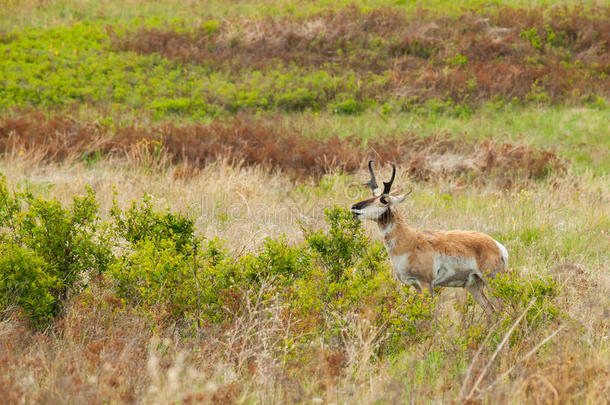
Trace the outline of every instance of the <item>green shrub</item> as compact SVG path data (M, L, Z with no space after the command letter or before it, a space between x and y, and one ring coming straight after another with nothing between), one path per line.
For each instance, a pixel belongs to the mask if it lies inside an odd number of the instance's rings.
M556 280L549 276L534 275L526 277L515 272L507 272L496 277L491 283L491 296L500 299L503 309L500 315L501 321L501 326L491 341L492 345L497 344L519 316L527 310L524 319L515 330L511 336L510 343L514 344L520 341L524 336L544 327L550 324L562 316L561 312L555 304L554 299L559 295L560 287ZM530 302L531 306L527 309Z
M607 99L603 97L596 94L589 94L582 97L581 101L586 107L593 108L601 110L607 109L609 105Z
M57 277L62 286L57 291L59 298L65 298L68 291L78 286L82 276L86 271L93 270L100 273L106 269L112 260L108 237L104 232L98 218L98 208L93 191L88 188L85 196L75 196L72 205L69 209L63 208L57 200L47 200L27 194L17 194L16 198L27 208L19 212L14 212L9 220L10 228L4 237L15 243L33 250L46 262L46 270L50 276Z
M554 47L565 47L569 46L566 32L562 31L555 31L551 28L549 24L545 24L546 36L546 42L550 45Z
M333 280L340 280L343 276L345 269L354 265L357 259L361 258L365 254L367 247L370 243L369 239L364 233L359 220L354 217L348 210L336 206L332 209L325 210L326 221L330 226L328 232L321 230L316 231L303 228L306 242L312 250L318 254L324 266L328 269Z
M537 27L533 27L529 29L524 29L520 34L521 38L527 41L531 44L531 46L538 50L541 50L543 45L543 40L538 34Z
M463 66L468 64L468 58L465 56L458 53L453 57L452 58L448 58L444 61L448 64L455 67L458 66Z
M362 112L366 109L366 104L362 102L357 101L353 99L348 99L348 100L332 103L328 107L335 113L340 114L353 115L358 114Z
M543 46L560 47L565 47L569 46L566 33L562 31L554 31L549 24L544 24L544 33L539 34L537 28L533 27L529 29L524 29L520 34L521 38L528 41L536 50L542 51Z
M389 352L427 334L419 327L431 318L431 301L397 288L388 264L384 247L379 243L372 243L349 211L336 207L325 212L329 230L304 230L306 241L303 245L289 246L285 237L267 239L258 251L236 258L229 256L218 239L200 243L196 238L185 244L164 228L161 214L153 210L148 200L139 205L133 205L129 214L119 214L131 247L112 267L110 273L120 297L145 312L176 322L218 323L228 321L244 308L244 291L257 289L265 282L266 293L263 300L276 296L282 297L296 316L301 329L308 335L317 336L321 334L331 341L337 339L345 327L345 320L348 314L356 313L367 318L382 330L380 350Z
M176 249L181 250L191 248L197 244L197 238L195 234L194 221L181 213L173 213L168 210L161 212L155 211L151 199L150 195L144 195L143 200L139 204L134 200L130 207L124 211L119 208L116 199L110 212L111 216L115 222L115 230L118 235L135 244L142 241L149 240L157 241L163 239L172 240L175 244Z
M192 106L192 102L190 98L182 97L177 98L172 98L168 99L160 98L152 102L150 106L157 112L166 113L177 113L186 112L190 110Z
M12 244L0 244L0 310L5 310L15 306L23 310L35 327L41 328L47 325L59 311L59 302L55 292L59 289L61 284L56 277L49 275L45 270L47 265L41 257L31 250Z
M289 247L284 236L276 239L269 238L265 239L264 247L255 254L247 255L241 258L240 264L250 282L259 282L266 279L273 278L274 283L283 284L287 284L292 282L297 278L305 278L311 269L312 261L311 253L304 246Z
M551 97L544 91L544 87L540 85L539 81L537 78L532 84L530 92L526 96L526 100L536 103L544 104L546 103L550 103Z
M161 320L168 319L173 322L187 321L193 324L222 322L228 318L223 308L236 306L229 302L235 298L226 293L231 289L242 285L242 276L238 268L222 247L222 243L215 238L196 248L189 246L178 247L175 240L163 238L140 240L134 244L133 249L118 260L111 268L109 273L114 281L117 293L130 304Z
M162 239L156 240L144 239L135 243L133 252L123 257L111 267L110 273L115 281L118 294L134 306L156 311L161 309L176 319L187 311L198 298L196 283L200 281L194 277L194 270L189 256L184 254L171 239Z
M11 298L18 305L31 314L34 322L39 326L59 312L61 302L72 293L79 291L83 285L83 275L92 272L100 274L106 270L114 259L111 249L111 236L98 217L98 207L93 190L87 189L86 195L74 197L71 207L65 208L56 200L46 200L40 197L35 197L30 193L9 193L3 178L0 182L0 241L6 257L3 265L7 275L14 271L25 272L12 280L30 281L35 284L28 286L15 287L14 281L8 281L5 288L14 289ZM32 291L44 291L40 298L42 307L39 311L32 310Z
M534 275L527 277L522 276L516 272L508 272L498 275L495 279L491 281L492 296L502 299L506 310L516 315L523 311L529 302L534 298L534 303L528 313L528 318L539 317L553 319L559 315L559 311L553 303L553 299L557 297L560 291L559 285L556 280L549 276Z
M315 94L307 88L295 88L278 95L276 101L278 108L287 111L301 111L310 108L316 109L318 105Z
M220 25L220 21L213 19L214 20L209 20L202 23L201 28L203 30L210 36L211 36L219 30Z

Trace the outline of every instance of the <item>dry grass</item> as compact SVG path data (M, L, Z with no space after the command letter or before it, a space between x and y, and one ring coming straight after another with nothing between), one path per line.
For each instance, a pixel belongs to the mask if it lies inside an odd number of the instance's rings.
M188 335L177 325L160 323L135 312L115 297L102 278L93 282L91 291L74 298L59 321L45 332L32 333L18 317L5 317L0 324L0 392L7 403L267 403L322 402L348 403L460 401L463 383L467 394L489 361L490 365L473 394L472 403L602 403L610 392L610 360L608 350L610 280L608 268L608 228L610 217L607 179L568 174L551 182L532 183L527 191L501 191L489 185L465 187L452 179L429 183L410 183L404 166L399 168L398 187L414 187L413 197L402 209L407 221L417 227L476 229L497 235L509 248L511 268L525 275L533 273L554 275L563 287L557 305L567 316L540 331L526 326L517 344L500 350L492 363L493 349L468 338L481 324L478 309L460 310L465 304L463 292L448 290L441 295L437 310L436 332L426 344L415 345L394 357L379 359L375 355L377 329L366 321L366 314L336 314L346 320L340 343L336 346L316 342L296 360L286 337L291 320L281 316L283 303L278 298L263 306L257 294L243 290L244 306L226 326L205 328ZM102 212L110 208L114 186L121 206L148 191L158 204L191 213L204 236L221 236L235 254L257 248L265 237L285 233L292 242L302 239L296 220L322 226L322 209L335 203L346 207L367 193L353 185L366 175L360 170L353 176L326 174L318 186L294 183L290 178L261 166L233 167L221 161L206 166L187 179L173 175L177 167L146 169L117 158L88 165L81 163L41 163L40 155L5 156L1 166L11 188L26 189L67 202L88 183L97 193ZM530 356L524 356L563 325L563 329ZM524 239L522 231L539 229L534 241ZM467 369L480 347L481 351L469 374ZM368 231L375 236L378 231L367 223ZM482 325L493 332L493 325Z
M48 117L38 111L4 116L0 121L0 152L12 154L35 153L45 160L54 162L97 159L103 156L126 157L136 165L147 167L162 167L171 163L183 165L173 174L180 177L190 177L196 171L215 161L224 160L240 166L254 167L264 165L299 179L310 177L319 179L324 175L338 171L352 173L363 168L370 157L382 162L392 161L404 165L407 172L413 179L424 181L436 181L440 179L457 178L464 184L471 183L483 184L490 183L503 188L522 186L530 180L543 178L552 172L559 174L565 173L568 164L552 151L531 146L497 141L465 142L445 134L423 137L411 132L381 134L364 144L360 135L356 134L341 138L335 134L322 139L304 136L295 126L286 125L279 116L256 119L245 115L234 119L214 121L210 124L159 124L151 127L131 126L116 129L96 122L76 120L67 116L55 115Z

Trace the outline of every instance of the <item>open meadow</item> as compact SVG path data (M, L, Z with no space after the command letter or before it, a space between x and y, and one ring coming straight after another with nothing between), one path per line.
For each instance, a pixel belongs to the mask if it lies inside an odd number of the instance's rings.
M610 6L598 1L431 1L159 0L4 0L0 7L0 402L11 404L208 404L249 403L364 404L427 403L606 404L610 394ZM412 192L399 209L408 225L418 229L458 229L483 231L504 244L509 252L508 271L491 282L491 294L503 302L502 309L489 318L463 289L437 288L434 298L398 283L376 225L355 219L348 208L371 195L365 186L368 159L376 159L378 180L389 179L391 161L397 164L396 191Z

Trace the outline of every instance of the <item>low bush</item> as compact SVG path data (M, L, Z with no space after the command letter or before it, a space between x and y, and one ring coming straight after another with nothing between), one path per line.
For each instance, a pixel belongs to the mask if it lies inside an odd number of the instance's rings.
M513 347L515 352L521 350L528 345L534 345L544 331L557 326L560 320L565 319L565 315L560 310L556 299L561 291L559 284L553 277L535 274L531 276L526 276L516 271L509 271L496 276L490 283L489 295L498 311L494 317L495 325L491 327L478 323L467 325L466 334L463 338L466 346L472 345L473 343L480 344L486 341L491 350L495 350L503 339L507 338L508 345ZM470 306L474 306L474 301L469 296L469 305L460 308L464 315Z
M298 278L306 278L311 271L313 265L311 252L302 246L296 246L292 247L288 245L284 237L275 239L269 238L265 240L263 248L254 254L247 255L241 258L239 264L243 269L246 279L250 282L259 283L264 280L272 279L274 284L284 285L288 285Z
M217 250L213 242L202 249L194 249L188 246L178 247L174 240L166 238L140 240L135 243L130 252L121 257L111 268L109 272L119 296L135 307L143 311L145 315L153 317L157 322L168 321L199 325L203 322L216 322L224 320L223 314L224 298L222 292L238 280L231 279L228 270L235 268L230 263L224 263L224 252Z
M303 228L307 245L318 255L328 272L333 281L338 281L344 278L344 271L354 265L358 259L362 258L367 250L368 246L371 242L364 232L360 225L360 221L353 216L349 211L336 207L325 212L327 222L330 228L328 231L320 230L314 230Z
M87 189L86 195L74 197L70 208L64 208L57 200L46 200L40 197L35 197L30 193L10 193L3 178L0 183L0 249L4 252L0 268L3 294L5 298L2 303L4 309L9 303L5 297L9 297L28 314L37 326L44 326L51 318L59 313L62 302L85 285L85 275L101 274L107 270L114 259L111 249L111 236L107 228L98 218L98 208L93 190Z
M114 220L114 230L117 235L124 238L130 243L135 244L149 240L155 242L162 240L168 240L172 241L176 250L179 251L191 249L197 245L198 240L195 234L194 221L180 213L173 213L168 210L161 212L155 210L150 195L145 195L140 203L134 201L127 210L121 210L116 201L113 202L113 206L110 211L111 216Z
M59 301L56 292L61 286L60 281L46 271L46 263L43 258L31 250L15 245L2 243L0 247L0 312L20 308L29 318L34 327L41 328L47 325L59 310Z
M339 114L354 115L360 113L366 109L366 104L362 102L357 101L353 99L347 99L349 100L340 101L330 104L329 107L332 111Z
M562 314L554 303L554 299L560 294L560 289L559 285L555 279L549 276L534 275L526 277L516 272L508 272L498 276L491 282L492 292L492 296L500 299L504 305L504 312L512 318L515 318L528 308L526 306L531 305L526 314L526 319L530 325L536 326L554 320Z

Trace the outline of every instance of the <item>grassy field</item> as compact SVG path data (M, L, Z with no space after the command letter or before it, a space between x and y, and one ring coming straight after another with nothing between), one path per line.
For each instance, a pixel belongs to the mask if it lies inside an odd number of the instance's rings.
M610 8L602 2L438 1L141 1L8 0L0 4L0 324L0 396L8 403L366 403L605 403L610 395L609 315L610 311L610 133L609 80ZM508 247L510 272L493 282L494 294L505 302L503 310L489 319L461 289L442 289L433 300L397 283L375 225L355 221L345 209L369 195L363 187L369 158L376 158L381 178L388 175L390 161L398 163L397 190L414 190L400 209L409 225L419 229L472 229L488 233Z
M362 8L394 7L411 11L420 7L456 15L466 10L478 10L483 12L496 9L507 4L514 7L548 7L554 5L583 5L587 7L604 4L594 0L579 1L575 0L547 1L542 0L530 1L512 0L508 2L471 0L465 1L451 1L443 0L419 2L388 0L339 1L317 0L300 3L288 0L219 1L215 0L203 1L192 0L180 3L178 8L175 0L164 0L152 2L139 0L130 0L120 3L110 0L50 0L42 3L30 0L7 0L1 14L3 29L36 27L45 28L60 25L69 25L84 19L110 21L128 21L144 17L154 17L160 20L170 20L180 19L190 21L196 24L211 18L221 18L245 16L254 16L261 17L269 15L295 14L302 15L311 14L331 8L342 8L352 4Z

